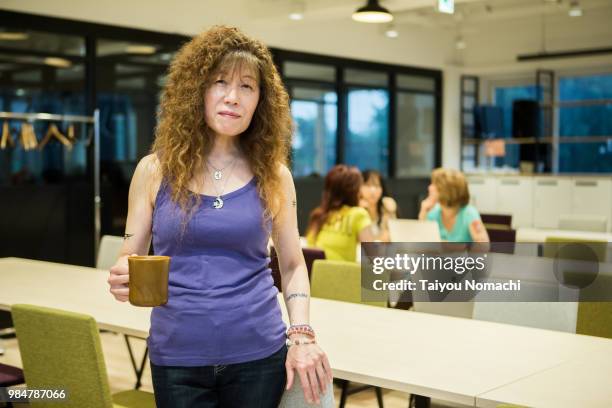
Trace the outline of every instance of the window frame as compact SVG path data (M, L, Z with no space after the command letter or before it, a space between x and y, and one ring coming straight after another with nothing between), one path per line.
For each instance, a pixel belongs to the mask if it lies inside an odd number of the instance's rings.
M330 84L330 82L299 78L286 78L282 69L285 61L309 63L334 66L336 70L336 79L333 84L338 96L338 111L336 145L336 164L345 163L345 146L348 130L347 124L348 116L348 92L350 88L373 89L387 89L389 96L389 104L387 144L389 151L387 170L389 178L397 178L397 165L394 153L397 145L396 111L397 92L404 91L432 94L435 100L434 163L434 167L441 166L442 150L442 133L443 75L441 70L360 60L350 58L331 56L294 51L276 48L271 48L275 61L284 81L288 86L297 80L304 83L323 84ZM382 72L386 74L388 79L388 87L350 83L344 82L344 72L345 68ZM431 78L434 82L434 90L430 92L419 90L413 90L397 86L397 78L399 74Z

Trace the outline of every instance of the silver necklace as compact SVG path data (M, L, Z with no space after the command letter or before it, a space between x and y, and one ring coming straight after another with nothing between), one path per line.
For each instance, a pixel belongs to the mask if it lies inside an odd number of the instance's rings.
M218 190L214 180L211 177L211 181L214 189L216 193L216 197L214 201L213 202L213 208L218 209L220 209L224 206L224 202L221 196L225 190L225 188L233 170L236 159L234 159L231 164L231 167L228 173L228 175L223 184L221 191ZM225 167L226 169L229 165ZM215 175L213 177L216 179Z
M223 176L223 170L224 170L235 162L236 158L233 159L233 160L224 167L220 168L218 168L212 164L209 160L207 160L207 164L214 169L214 171L213 176L215 180L221 180Z

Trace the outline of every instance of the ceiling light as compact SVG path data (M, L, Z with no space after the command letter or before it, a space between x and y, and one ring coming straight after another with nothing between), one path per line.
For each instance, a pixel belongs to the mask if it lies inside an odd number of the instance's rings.
M62 68L66 68L72 66L72 63L68 60L62 58L52 57L47 57L43 59L44 64L56 67Z
M156 48L154 46L144 45L128 45L125 50L127 53L134 54L153 54L156 52Z
M297 0L292 2L291 6L291 10L289 14L289 18L292 20L297 21L301 20L304 18L304 14L305 6L303 1L297 1Z
M385 34L388 38L397 38L399 35L398 31L394 29L390 29L386 31Z
M574 1L570 3L570 8L568 13L570 17L578 17L582 16L583 13L581 8L578 2L576 1Z
M0 32L0 40L17 41L21 40L25 40L29 38L29 36L27 33L19 32Z
M459 50L465 49L467 46L467 44L462 36L457 36L457 37L455 41L455 47Z
M389 38L395 38L399 37L399 33L396 29L394 24L392 23L388 23L384 29L385 36Z
M454 0L438 0L438 11L442 13L451 14L455 13L454 12Z
M359 22L372 23L384 23L389 22L393 20L393 16L387 9L383 7L378 4L378 0L368 0L366 5L357 9L353 14L352 19Z

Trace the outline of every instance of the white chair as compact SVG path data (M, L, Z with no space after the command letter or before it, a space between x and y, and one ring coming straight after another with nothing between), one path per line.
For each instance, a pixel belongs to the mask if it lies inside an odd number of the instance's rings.
M96 268L101 269L110 269L116 262L125 238L117 236L104 235L101 240L100 245L97 256Z
M599 232L606 232L607 226L607 218L604 216L580 214L561 214L559 221L559 229L564 230L582 231Z

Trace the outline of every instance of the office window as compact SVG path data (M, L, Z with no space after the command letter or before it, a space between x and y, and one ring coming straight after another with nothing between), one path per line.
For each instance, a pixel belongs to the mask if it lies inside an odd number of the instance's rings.
M0 37L0 111L19 113L29 112L84 115L85 102L84 37L31 30L15 30L8 27L0 26L0 31L12 35ZM42 185L61 182L67 179L74 180L85 180L87 171L87 130L85 126L66 123L56 123L62 135L74 134L76 139L70 150L53 140L41 150L25 148L19 138L25 122L20 120L3 120L1 124L8 123L15 145L0 150L0 182L1 186L36 184ZM38 142L42 140L49 127L49 122L35 121L33 125Z
M334 82L336 77L335 67L330 65L315 64L291 61L287 61L283 64L284 72L284 76L288 78L306 79L330 82Z
M434 144L435 138L435 96L426 94L417 94L405 92L397 92L397 113L396 118L397 128L396 161L397 166L396 171L397 177L418 176L428 176L435 165L435 148Z
M348 92L348 126L345 147L345 163L355 165L362 169L376 169L386 176L388 172L388 162L389 152L388 145L389 95L387 90L381 89L368 89L350 88Z
M428 177L435 166L435 82L434 78L413 75L399 74L396 77L396 85L398 89L396 100L396 128L397 135L395 156L396 160L396 177L423 176Z
M96 48L97 76L97 104L101 112L101 146L102 173L104 174L109 165L115 166L121 163L135 163L139 157L146 155L153 138L155 123L155 114L158 103L160 76L165 75L167 67L176 50L156 44L147 44L107 39L98 39Z
M612 98L612 74L565 77L559 78L559 133L561 137L571 137L577 140L572 143L559 143L559 172L582 172L607 173L612 172L612 137L605 138L604 136L612 136L612 105L605 101Z
M524 99L537 99L536 85L525 85L523 86L497 87L495 89L495 105L501 107L503 111L503 133L505 137L512 137L512 108L515 100Z
M364 169L375 169L388 177L427 176L435 165L439 147L436 143L439 127L436 105L439 91L436 73L412 72L405 68L373 63L360 63L340 58L302 55L275 49L275 57L282 68L283 79L291 98L291 109L295 128L292 140L291 164L294 177L306 177L315 174L324 176L338 161ZM397 148L390 158L390 148L392 140ZM390 168L390 161L394 161L394 168ZM395 105L391 110L391 99Z
M427 77L408 75L397 75L397 87L399 88L416 91L431 92L435 92L435 83L434 79Z
M521 85L519 86L496 87L494 94L495 105L501 107L503 112L503 136L507 138L512 137L512 110L514 101L522 99L537 99L537 89L536 85ZM504 147L506 152L505 157L499 157L494 159L494 166L499 167L508 166L506 167L518 168L520 160L520 146L508 144Z
M335 164L336 156L337 110L337 95L335 91L328 89L309 86L292 86L291 91L292 96L291 111L295 127L292 143L292 163L293 173L295 177L309 176L315 174L325 176L331 167Z
M344 81L349 84L362 85L378 87L388 87L388 75L383 72L366 70L356 69L349 69L344 70Z
M67 57L67 62L74 61L71 57L85 57L85 42L84 37L75 35L63 34L33 30L16 30L9 27L0 27L0 32L7 33L11 33L10 37L6 35L0 37L0 46L9 52L18 51L25 51L22 55L34 62L38 56L42 60L46 59L45 64L50 65L68 64L66 61L62 61L57 57ZM44 53L51 54L45 57Z

